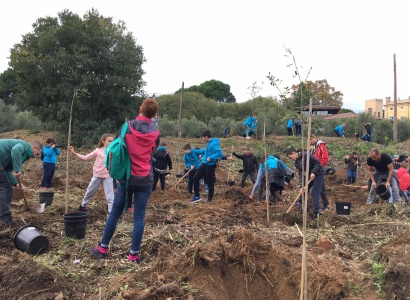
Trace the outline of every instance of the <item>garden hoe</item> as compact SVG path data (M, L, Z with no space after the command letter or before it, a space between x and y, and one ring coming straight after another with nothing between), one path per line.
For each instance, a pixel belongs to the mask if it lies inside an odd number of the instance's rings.
M301 195L299 193L289 208L286 212L286 213L290 213L289 212L294 205ZM310 179L307 184L303 189L304 189L311 183L312 179Z

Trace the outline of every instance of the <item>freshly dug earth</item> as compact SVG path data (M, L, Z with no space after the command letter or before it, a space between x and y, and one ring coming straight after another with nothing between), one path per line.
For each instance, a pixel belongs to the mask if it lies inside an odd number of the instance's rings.
M175 165L172 176L167 177L166 191L157 189L151 196L146 215L146 225L142 248L142 262L138 265L128 262L126 256L130 245L132 225L132 213L124 212L110 247L109 258L101 260L92 259L87 250L100 240L107 215L104 193L100 190L90 204L86 236L83 241L65 238L63 217L66 198L69 211L76 211L92 175L92 162L83 162L70 157L69 195L65 197L65 161L66 153L63 148L53 183L55 192L53 203L42 215L27 211L21 198L13 201L12 209L15 222L11 228L0 226L0 299L278 299L298 299L300 294L302 246L301 232L303 224L302 211L296 207L286 214L299 189L297 179L281 195L276 206L257 205L249 196L252 186L249 181L243 189L239 186L242 166L238 159L231 162L223 161L216 174L217 178L214 202L190 204L185 182L179 184L176 189L170 189L179 179L175 175L183 171L182 148L185 143L201 147L205 144L199 139L164 138ZM406 299L409 287L406 279L410 273L408 264L409 222L410 209L406 206L392 206L385 203L366 206L367 190L343 186L345 176L344 163L340 160L332 159L332 166L336 168L336 174L325 176L328 196L331 203L330 210L317 220L307 219L306 241L307 273L306 287L309 299L383 299ZM35 224L50 241L50 248L41 255L31 256L16 249L12 242L15 232L27 224ZM24 165L23 182L28 188L26 192L31 210L38 205L38 183L42 175L41 160L31 160ZM230 153L232 144L238 153L247 144L255 153L263 149L261 142L234 137L221 140L224 153ZM270 153L281 153L293 138L270 136L268 140ZM381 262L385 263L385 284L378 290L379 282L370 265ZM351 214L346 216L336 214L335 201L351 201ZM327 138L327 142L345 143L346 154L351 152L349 140ZM25 132L14 132L7 135L28 140L34 138ZM359 185L364 185L366 181L364 168L359 170ZM35 136L43 141L54 133L43 133ZM231 177L236 185L227 185L229 168ZM81 153L88 153L93 149L77 149ZM206 199L204 189L200 194Z

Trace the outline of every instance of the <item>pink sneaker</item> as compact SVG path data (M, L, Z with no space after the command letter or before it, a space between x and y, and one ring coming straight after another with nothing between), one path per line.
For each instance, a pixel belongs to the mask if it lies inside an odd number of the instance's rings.
M128 255L128 260L132 262L139 263L140 261L140 255L138 254L134 254L134 255L130 253Z
M99 259L106 258L108 255L108 248L102 247L99 243L98 246L95 246L89 249L89 253L93 256Z
M250 197L248 198L253 199L253 195L252 194L248 196Z

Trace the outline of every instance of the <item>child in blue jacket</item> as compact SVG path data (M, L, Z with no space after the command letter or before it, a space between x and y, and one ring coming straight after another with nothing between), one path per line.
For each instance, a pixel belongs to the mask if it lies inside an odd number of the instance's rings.
M190 144L186 144L183 148L185 153L183 159L186 166L186 171L189 172L188 177L188 190L189 194L192 194L193 183L193 179L196 172L200 166L201 164L200 159L198 154L196 154L195 150L191 148Z
M201 178L205 176L205 179L208 186L208 198L206 202L211 202L214 194L214 186L215 170L217 161L221 159L223 155L223 153L220 147L220 141L216 138L212 138L211 132L209 130L205 130L202 134L202 138L206 143L205 149L194 150L197 155L202 155L202 163L196 172L195 176L193 177L194 187L194 196L190 201L191 203L201 201L201 198L199 192L199 183Z
M334 127L334 131L338 137L345 137L346 125L347 124L343 123L342 124L338 126L335 129Z
M45 144L42 149L43 167L44 173L40 185L40 190L44 190L47 188L51 188L51 184L56 168L57 156L60 156L61 153L54 139L48 138Z

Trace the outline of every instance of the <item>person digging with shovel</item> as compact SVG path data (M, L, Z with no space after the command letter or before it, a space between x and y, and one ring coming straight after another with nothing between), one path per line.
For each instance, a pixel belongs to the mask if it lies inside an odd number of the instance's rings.
M300 189L300 194L302 194L304 190L304 176L302 172L302 155L304 156L305 170L306 172L307 160L309 157L309 165L310 183L308 187L309 190L312 189L313 214L310 217L315 218L322 213L323 209L319 209L319 204L320 196L323 186L325 170L316 157L312 154L305 151L298 151L291 147L286 150L286 154L290 159L294 161L294 165L297 169L299 175Z
M42 152L42 145L37 141L33 141L29 143L23 140L17 139L2 139L0 142L0 220L2 224L11 225L13 221L11 210L10 211L13 192L13 187L18 189L24 191L26 187L18 182L21 175L22 164L32 157L39 156Z
M193 179L196 172L200 166L201 164L200 159L198 154L196 154L195 150L191 148L191 146L188 142L183 148L183 149L185 153L183 159L186 166L186 172L189 172L188 177L188 191L192 196L193 190Z
M232 155L243 161L243 171L242 176L241 187L244 188L246 179L249 176L253 184L255 184L255 171L259 169L258 168L259 164L257 159L254 154L252 154L250 149L247 146L244 151L244 155L237 154L233 151ZM229 157L226 159L230 160L233 160L233 157Z

